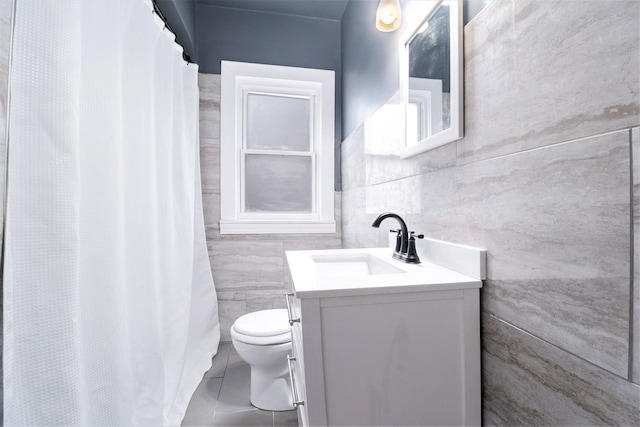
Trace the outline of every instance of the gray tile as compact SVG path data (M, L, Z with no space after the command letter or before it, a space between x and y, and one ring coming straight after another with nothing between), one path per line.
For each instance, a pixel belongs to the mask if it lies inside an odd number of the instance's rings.
M229 413L216 413L213 426L226 426L230 427L234 426L243 427L268 427L273 426L273 412L269 411L265 411L257 409L249 410Z
M220 135L220 75L203 74L199 74L198 79L198 84L200 91L200 138L214 138L219 139Z
M203 189L202 194L203 213L208 242L209 246L211 241L219 236L220 205L220 196L219 192L209 191ZM211 257L211 250L208 251Z
M629 147L628 131L610 134L482 162L462 168L456 173L457 194L463 197L458 203L459 207L449 212L449 221L459 218L460 228L469 235L478 234L472 230L482 230L484 243L489 252L487 285L483 290L483 307L511 323L623 377L627 377L629 346L629 312L619 307L629 307L630 202Z
M207 217L205 215L205 232L207 240L207 244L208 244L218 238L219 238L219 223L216 221L207 221ZM205 203L203 194L203 204ZM219 194L217 197L219 198ZM211 256L210 259L211 262Z
M363 187L342 192L343 231L342 236L342 244L344 248L371 247L381 246L386 241L387 237L384 233L376 233L371 225L376 216L381 212L370 213L365 210L367 189Z
M205 101L201 100L200 103L199 126L199 133L201 138L220 139L220 117L219 106L209 101Z
M218 139L212 139L200 138L200 155L201 171L202 191L218 194L220 193L220 143Z
M640 30L640 2L587 0L581 2L577 11L573 2L496 0L465 30L465 138L458 143L460 163L467 163L546 145L637 125L640 106L640 83L637 77L640 66L640 51L638 47L638 34ZM588 40L599 40L595 44Z
M290 411L278 411L274 412L274 427L297 427L299 424L298 419L297 410Z
M213 425L216 404L221 387L222 382L222 378L205 378L198 386L193 395L186 411L185 416L182 422L181 426L209 426Z
M483 353L482 357L483 399L483 425L570 425L574 426L601 425L618 425L625 426L640 425L640 387L568 353L492 316L484 315L482 324Z
M332 235L324 235L308 236L308 238L294 239L288 239L284 241L284 251L297 250L312 250L333 249L337 249L341 247L340 237L330 234Z
M278 309L285 308L286 304L284 296L284 288L279 289L269 290L259 290L248 292L246 302L247 312L251 312L269 309Z
M422 212L423 204L421 192L422 175L416 175L411 177L395 180L366 187L365 200L365 212L370 213L378 214L389 211L393 212L401 208L404 215L409 214L418 214Z
M238 355L230 342L222 342L213 364L211 371L207 373L192 398L183 421L182 426L273 426L274 418L274 412L257 409L250 404L250 368ZM297 425L297 416L294 411L278 413L279 426ZM209 378L212 375L218 375L222 372L224 377Z
M244 298L240 300L230 300L222 299L230 292L218 292L218 303L221 339L223 341L231 341L230 330L233 323L239 317L246 313L247 313L246 302Z
M220 92L221 76L218 74L212 74L198 73L198 84L200 92L200 98L207 100L216 100L220 98Z
M225 374L218 399L218 403L216 407L216 413L246 411L254 409L250 402L250 367L238 356L233 348L230 352Z
M217 354L214 357L212 361L212 366L209 371L205 373L204 378L220 378L224 377L229 355L231 351L232 347L232 342L221 342L219 346Z
M278 240L266 241L215 241L209 243L209 253L213 260L214 269L213 274L217 289L223 290L238 289L277 289L283 287L283 242Z

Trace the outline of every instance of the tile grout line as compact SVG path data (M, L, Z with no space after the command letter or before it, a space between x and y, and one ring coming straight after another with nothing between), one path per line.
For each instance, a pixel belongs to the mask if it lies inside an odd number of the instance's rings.
M616 377L629 382L629 380L623 376L599 365L598 364L568 350L563 348L559 345L538 336L500 317L494 314L486 312L486 314L497 321L517 330L533 339L552 347L561 352L576 358L589 365L597 369Z
M221 369L220 384L215 400L213 407L213 419L215 422L215 416L216 416L221 393L225 378L227 370L229 359L230 353L230 349L225 348L224 353L225 353L224 364L223 369ZM218 348L218 354L220 354L220 350L222 341L221 341ZM215 360L215 355L214 358Z

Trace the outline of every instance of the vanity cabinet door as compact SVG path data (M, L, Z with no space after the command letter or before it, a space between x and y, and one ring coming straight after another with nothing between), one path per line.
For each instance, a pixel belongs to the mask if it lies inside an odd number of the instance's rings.
M480 425L480 358L478 289L328 298L321 298L320 311L327 425L372 426L440 425ZM305 346L305 357L310 356Z
M352 426L395 425L421 425L425 420L438 425L480 425L480 374L479 295L478 289L461 290L362 296L293 299L291 312L299 314L300 322L293 322L292 339L296 362L294 368L298 399L305 401L298 408L300 426L348 425Z

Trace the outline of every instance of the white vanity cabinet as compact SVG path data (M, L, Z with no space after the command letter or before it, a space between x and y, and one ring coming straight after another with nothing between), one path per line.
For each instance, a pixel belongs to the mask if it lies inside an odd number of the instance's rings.
M393 286L376 285L371 288L355 288L345 282L329 291L325 285L313 291L301 282L307 279L309 265L301 269L293 252L287 252L293 280L293 292L287 297L292 321L293 359L290 363L298 404L299 424L305 426L372 426L481 425L479 295L482 280L467 277L454 283Z

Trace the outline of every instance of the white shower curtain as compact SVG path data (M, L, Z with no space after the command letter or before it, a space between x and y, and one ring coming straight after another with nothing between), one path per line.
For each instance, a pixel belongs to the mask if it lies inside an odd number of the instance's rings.
M208 261L201 202L198 145L198 105L197 66L185 63L175 43L145 0L16 0L10 83L8 178L4 274L4 423L9 426L41 425L86 426L179 425L192 394L210 364L220 339L216 297Z

